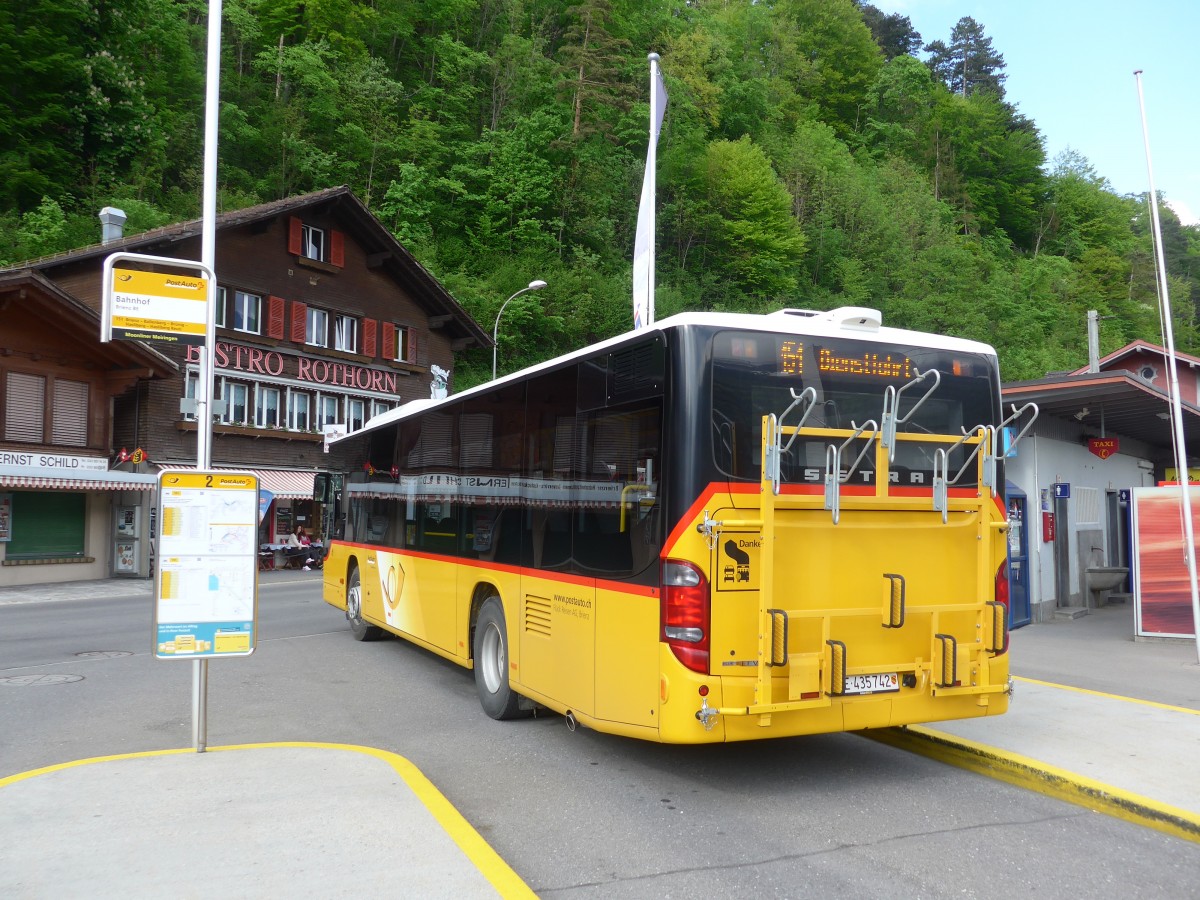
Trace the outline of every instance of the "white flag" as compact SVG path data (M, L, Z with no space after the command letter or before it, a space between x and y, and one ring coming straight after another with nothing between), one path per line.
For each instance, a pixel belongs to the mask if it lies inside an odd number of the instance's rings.
M651 83L650 87L651 115L647 159L638 213L633 261L633 296L634 328L638 329L654 323L654 268L656 147L668 101L668 96L657 64L660 56L652 53L649 57L651 69Z

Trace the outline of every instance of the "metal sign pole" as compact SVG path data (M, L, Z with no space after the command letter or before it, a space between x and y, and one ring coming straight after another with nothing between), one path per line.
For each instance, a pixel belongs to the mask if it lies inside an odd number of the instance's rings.
M1200 661L1200 588L1198 584L1193 517L1189 489L1190 474L1188 468L1183 428L1182 411L1167 275L1149 141L1141 79L1142 69L1134 72L1138 93L1148 171L1149 189L1148 203L1151 214L1160 296L1160 310L1166 345L1169 395L1177 476L1181 495L1184 539L1183 554L1187 569L1193 617L1193 627L1198 661Z
M203 183L202 263L215 274L215 234L217 157L222 0L210 0L208 13L205 136ZM197 397L198 420L197 465L200 470L210 469L212 428L211 399L213 392L215 333L215 297L209 297L206 333ZM196 752L205 752L207 741L207 693L208 659L196 659L194 663L193 696L193 737Z

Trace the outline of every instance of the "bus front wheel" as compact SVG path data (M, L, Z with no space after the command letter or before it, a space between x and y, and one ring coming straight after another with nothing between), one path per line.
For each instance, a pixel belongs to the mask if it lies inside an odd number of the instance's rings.
M355 639L359 641L375 641L380 639L384 634L383 630L376 626L369 625L362 619L361 602L362 592L359 572L358 568L353 568L348 579L346 602L346 617L349 622L351 631Z
M519 707L519 696L510 687L508 675L508 640L502 603L498 596L493 595L483 602L476 624L474 639L474 672L477 689L483 710L493 719L504 720L516 718L524 714Z

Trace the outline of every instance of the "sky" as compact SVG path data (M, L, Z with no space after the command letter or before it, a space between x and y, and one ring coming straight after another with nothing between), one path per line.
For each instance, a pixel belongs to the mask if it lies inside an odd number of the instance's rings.
M1142 69L1141 82L1155 187L1186 224L1200 224L1200 45L1200 0L869 0L883 12L907 15L925 44L938 39L948 44L953 27L963 16L973 17L1005 61L1005 98L1035 123L1043 137L1049 168L1057 155L1068 148L1082 154L1118 195L1147 192L1150 181L1135 69Z

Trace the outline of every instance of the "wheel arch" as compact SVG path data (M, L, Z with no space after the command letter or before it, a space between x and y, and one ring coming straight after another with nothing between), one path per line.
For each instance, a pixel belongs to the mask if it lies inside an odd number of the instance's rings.
M502 593L496 585L489 581L480 581L475 586L471 596L468 621L469 625L467 638L470 658L474 659L475 630L481 609L486 600L494 596L498 598L504 611L506 624L508 620L507 610Z

